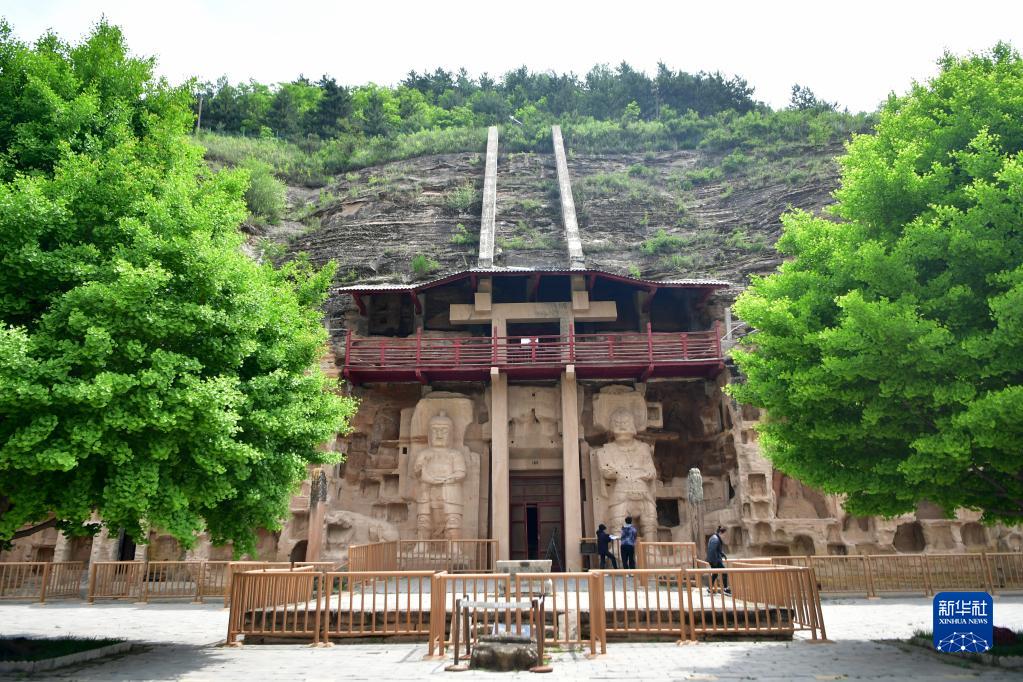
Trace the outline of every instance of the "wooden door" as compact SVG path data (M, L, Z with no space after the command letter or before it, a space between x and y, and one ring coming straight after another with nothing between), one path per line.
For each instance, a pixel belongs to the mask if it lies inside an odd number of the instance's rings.
M510 558L514 560L539 559L547 558L549 548L553 537L557 555L551 569L558 571L564 570L563 484L561 474L511 473L510 479Z

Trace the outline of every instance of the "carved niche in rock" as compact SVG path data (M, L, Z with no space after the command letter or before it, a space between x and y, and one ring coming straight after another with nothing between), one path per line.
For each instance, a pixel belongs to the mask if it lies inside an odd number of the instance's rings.
M634 428L638 434L646 430L648 413L646 400L644 395L627 386L613 385L602 388L592 399L592 416L594 425L597 429L606 433L611 433L611 415L622 408L632 413Z
M508 386L509 438L509 450L512 457L522 452L530 458L546 455L551 456L560 463L562 446L561 429L561 400L560 389L556 388L529 386Z
M627 516L632 516L634 524L638 526L644 538L650 541L657 541L657 514L654 483L657 476L651 446L635 438L637 432L635 410L627 403L633 401L624 401L622 405L608 415L608 429L612 439L603 446L592 452L591 463L596 491L594 509L596 523L607 522L610 528L616 531L621 528Z
M464 444L466 430L473 421L473 407L470 399L458 393L432 392L417 403L409 424L411 430L409 452L401 457L399 468L403 480L400 485L405 498L413 501L417 538L422 540L472 538L477 537L479 511L474 504L479 498L480 474L480 455L471 451Z
M777 498L777 517L787 519L811 519L830 518L830 514L823 496L818 492L808 488L796 479L775 472L776 476L780 477L775 483Z
M399 540L398 528L388 522L346 510L335 510L328 513L324 518L326 529L322 554L325 559L342 562L346 559L349 545Z

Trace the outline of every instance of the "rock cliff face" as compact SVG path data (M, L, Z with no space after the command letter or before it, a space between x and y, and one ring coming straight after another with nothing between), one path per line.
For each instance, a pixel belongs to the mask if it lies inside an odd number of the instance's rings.
M685 151L593 156L572 154L569 142L569 166L588 266L649 277L701 277L726 279L742 286L750 274L772 271L781 261L772 247L780 233L779 216L790 207L818 211L830 203L839 173L834 159L841 147L807 148L798 155L777 158L710 155L699 151ZM315 263L337 260L339 281L405 282L476 265L483 166L482 154L464 153L432 156L381 165L344 175L318 194L296 189L290 193L292 219L266 236L282 243L287 253L308 252ZM513 153L500 155L497 180L497 266L567 266L553 154ZM421 253L437 263L415 271L412 258Z

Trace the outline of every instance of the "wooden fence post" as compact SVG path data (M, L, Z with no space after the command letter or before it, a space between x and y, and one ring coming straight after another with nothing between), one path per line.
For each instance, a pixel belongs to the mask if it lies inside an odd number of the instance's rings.
M43 567L42 582L40 593L40 603L45 603L49 580L50 574L51 562L46 562Z
M149 564L148 559L142 563L142 569L139 574L139 593L138 600L141 602L148 603L149 599L149 581L148 568Z
M97 568L97 562L90 562L89 569L89 579L87 593L87 599L89 604L95 604L95 587Z
M986 551L981 553L982 560L988 587L989 594L994 595L995 593L995 583L993 577L993 573L991 569L991 563Z
M206 561L200 560L198 567L198 571L196 575L196 589L194 601L196 603L203 603L203 585L206 573Z
M865 570L867 594L867 599L874 599L878 598L874 582L872 567L872 563L869 555L861 555L864 564Z

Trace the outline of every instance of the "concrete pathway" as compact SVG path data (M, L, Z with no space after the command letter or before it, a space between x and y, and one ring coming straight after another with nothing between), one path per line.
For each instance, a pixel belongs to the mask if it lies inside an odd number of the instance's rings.
M232 648L218 646L226 635L227 611L214 605L172 604L82 604L80 602L44 604L0 604L0 635L75 635L123 637L144 645L144 651L55 672L46 679L111 680L331 680L409 680L439 677L502 679L532 676L528 674L444 673L445 661L424 661L425 643L339 644L329 648L314 648L304 645L272 645ZM823 609L831 643L715 642L684 646L667 643L609 642L608 655L588 660L582 653L554 653L555 679L665 680L712 679L816 680L849 679L885 680L928 679L1022 680L1022 673L962 664L955 660L872 640L909 637L915 629L930 629L931 600L925 598L872 600L847 599L826 601ZM996 622L1023 630L1023 597L995 597Z

